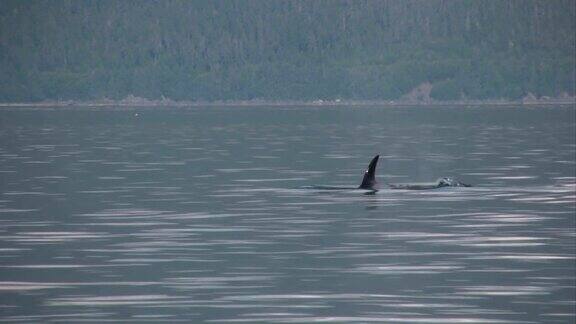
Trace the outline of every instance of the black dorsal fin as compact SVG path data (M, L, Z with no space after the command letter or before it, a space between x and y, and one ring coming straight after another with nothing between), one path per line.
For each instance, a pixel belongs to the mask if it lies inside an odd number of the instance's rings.
M377 163L378 163L379 155L376 155L371 161L366 171L365 171L363 179L361 184L358 189L364 189L375 190L376 181L375 174Z

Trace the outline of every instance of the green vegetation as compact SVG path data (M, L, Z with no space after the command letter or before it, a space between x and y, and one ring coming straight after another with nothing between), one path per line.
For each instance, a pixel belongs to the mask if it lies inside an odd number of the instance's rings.
M320 99L399 99L424 82L432 83L430 97L437 100L520 98L530 92L538 96L557 96L562 93L575 94L575 0L453 1L449 0L363 1L320 0L316 1L219 0L209 1L37 1L1 0L0 5L0 101L11 101L119 99L131 95L151 99L169 98L175 100Z

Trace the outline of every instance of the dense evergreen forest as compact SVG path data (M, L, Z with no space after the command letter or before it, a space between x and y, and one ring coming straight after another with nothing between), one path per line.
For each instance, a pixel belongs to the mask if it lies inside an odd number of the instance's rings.
M575 0L563 0L460 1L452 0L352 1L330 0L304 1L267 0L161 1L66 1L17 1L1 0L0 5L0 102L55 100L120 99L130 95L151 99L169 98L175 100L282 100L343 99L398 100L423 83L428 85L429 96L436 100L521 98L529 93L539 96L575 95Z

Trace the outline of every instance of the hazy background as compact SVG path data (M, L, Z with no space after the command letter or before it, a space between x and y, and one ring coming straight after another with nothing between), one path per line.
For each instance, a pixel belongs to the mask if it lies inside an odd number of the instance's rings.
M169 1L0 1L0 102L16 101L119 99L131 95L151 99L197 100L376 99L394 100L411 97L436 100L521 98L532 92L536 97L574 95L575 81L575 2L571 0L519 1ZM420 93L408 94L418 86Z

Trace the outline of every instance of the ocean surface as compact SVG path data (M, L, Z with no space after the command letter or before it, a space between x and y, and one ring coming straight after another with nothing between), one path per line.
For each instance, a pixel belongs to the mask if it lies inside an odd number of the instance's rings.
M390 108L378 107L244 107L93 109L74 108L0 109L0 322L15 323L105 322L268 323L574 323L576 319L576 110L572 107L445 107ZM381 155L377 176L379 183L429 182L448 175L475 187L414 191L383 189L371 196L360 190L320 190L312 186L358 186L368 162L376 153Z

